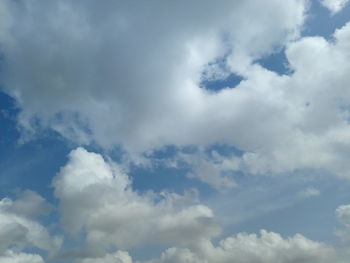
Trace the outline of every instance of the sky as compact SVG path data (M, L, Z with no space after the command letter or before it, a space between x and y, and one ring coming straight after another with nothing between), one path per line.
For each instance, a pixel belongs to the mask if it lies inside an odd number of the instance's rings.
M292 263L347 263L350 256L350 65L350 4L348 0L236 0L148 1L0 0L0 263Z

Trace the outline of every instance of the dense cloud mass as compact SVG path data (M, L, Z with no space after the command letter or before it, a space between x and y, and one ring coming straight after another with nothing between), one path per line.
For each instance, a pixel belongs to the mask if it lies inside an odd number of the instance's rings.
M29 132L38 125L49 126L74 140L85 143L92 140L106 147L121 144L128 150L139 151L160 147L166 144L205 144L223 140L233 142L235 126L254 112L245 112L255 102L248 98L245 89L229 90L219 94L213 94L199 87L202 75L208 64L215 64L219 60L225 59L229 71L243 72L253 60L272 52L297 36L304 19L305 1L295 0L284 3L274 1L224 1L217 3L210 1L178 1L171 5L156 1L142 5L111 1L101 5L91 1L59 1L51 4L40 1L2 1L2 9L5 14L1 35L2 52L7 56L2 77L5 89L17 98L22 111L19 121ZM213 130L202 131L209 123ZM257 107L265 107L263 102L257 101Z
M283 2L275 0L263 1L247 1L197 2L178 1L170 5L155 0L143 5L109 1L101 5L91 1L59 1L52 3L37 1L2 1L2 23L0 39L5 65L1 74L4 89L17 98L18 104L22 111L18 120L28 135L40 127L50 127L67 137L80 143L96 142L109 149L119 145L129 152L136 153L160 148L168 144L178 146L226 143L244 152L237 169L252 173L278 173L313 168L348 177L347 145L339 142L349 142L348 106L349 96L346 85L349 81L349 24L336 31L332 42L319 37L298 38L307 15L308 1L298 0ZM260 66L257 60L284 48L292 74L279 75ZM206 78L219 78L231 73L238 74L244 79L237 87L214 92L201 87ZM345 1L321 2L335 12L345 6ZM224 182L220 180L203 179L216 187Z

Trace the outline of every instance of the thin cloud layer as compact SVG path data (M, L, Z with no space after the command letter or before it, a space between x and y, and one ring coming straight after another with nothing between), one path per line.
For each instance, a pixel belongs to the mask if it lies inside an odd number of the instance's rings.
M333 15L339 12L340 11L347 5L348 1L349 0L320 0L322 5L329 9L329 10Z

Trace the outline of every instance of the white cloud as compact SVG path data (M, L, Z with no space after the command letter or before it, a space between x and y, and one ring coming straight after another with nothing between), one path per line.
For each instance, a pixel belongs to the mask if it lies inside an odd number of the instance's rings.
M348 1L349 0L320 0L322 5L328 9L333 15L339 12L340 11L347 5Z
M350 227L350 205L340 205L336 210L336 214L338 218L341 223L348 227Z
M209 263L213 262L222 263L229 263L233 262L238 263L291 263L298 262L311 263L346 262L336 258L334 249L323 244L310 240L299 234L287 239L282 238L279 234L262 230L259 236L255 234L249 234L241 233L231 237L221 240L218 246L215 247L209 240L203 240L191 249L187 248L179 248L173 247L168 249L161 254L160 258L141 262L148 263ZM104 259L111 258L115 255L107 254ZM94 262L111 262L109 261L100 261L104 258L94 260Z
M62 242L62 238L57 236L51 236L45 227L33 219L36 215L40 215L47 207L51 207L42 199L42 197L31 191L26 191L21 194L19 199L14 201L8 198L3 198L0 202L0 262L43 262L41 256L34 254L22 253L21 250L28 248L38 248L48 252L52 256L60 247ZM32 211L29 211L29 207L33 209ZM25 203L28 207L23 207Z
M350 243L350 205L340 205L336 210L336 215L338 219L338 220L343 226L342 228L337 230L336 233L341 239L347 243Z
M126 5L117 1L108 1L98 5L92 1L77 2L63 0L53 3L4 1L8 16L17 18L6 32L11 36L0 39L6 60L2 74L5 89L16 96L22 111L19 122L30 131L39 123L52 128L80 143L86 143L92 140L106 147L122 144L128 151L140 151L157 148L167 144L205 144L224 140L231 143L241 119L249 119L247 92L228 92L217 96L199 88L202 72L208 64L227 54L230 67L242 72L246 65L239 63L243 58L249 62L273 51L276 46L281 46L298 35L304 19L305 0L294 0L283 3L277 0L261 1L254 0L213 2L209 1L177 1L170 6L155 0L145 4Z
M239 158L235 157L236 156L225 157L221 155L216 151L212 151L208 154L201 150L198 150L192 153L187 153L181 152L177 153L175 157L169 160L163 161L167 166L172 167L178 167L188 166L189 171L186 175L190 178L194 178L199 180L210 185L218 190L226 190L233 187L237 185L236 184L233 177L235 171L239 171Z
M43 258L39 255L35 254L21 253L17 253L11 250L7 250L2 254L0 254L0 263L44 263L44 262Z
M176 159L191 165L190 175L219 189L236 185L230 173L241 171L254 174L279 174L304 169L318 169L336 174L341 177L350 178L350 92L348 88L350 67L350 23L337 30L330 41L320 37L299 37L308 4L306 0L191 1L176 1L170 4L159 1L133 3L109 0L99 3L93 0L81 1L60 0L56 1L20 1L1 0L0 5L0 46L4 59L1 70L2 89L16 97L21 112L18 121L27 132L34 133L42 127L52 128L66 137L81 144L94 142L108 149L120 145L132 154L144 153L168 145L183 146L192 145L205 147L217 143L231 145L243 153L239 157L199 154L177 154ZM242 233L222 240L217 246L210 241L220 233L211 209L198 203L195 193L190 191L182 195L165 192L159 193L139 193L132 189L131 180L117 165L97 154L78 148L70 153L68 162L54 179L55 196L59 199L62 224L66 231L73 235L86 237L87 246L93 257L78 260L83 263L96 262L132 262L130 255L125 251L103 254L107 251L157 244L173 246L152 262L233 262L241 263L344 262L335 256L332 248L299 235L286 239L275 233L262 231L260 236ZM22 249L35 247L53 253L59 249L61 241L60 237L54 237L34 218L49 211L51 207L36 193L28 191L21 194L18 200L2 199L0 203L0 262L43 262L42 256L24 253ZM254 61L284 47L292 74L280 75L264 68ZM216 92L210 92L199 87L203 77L216 79L226 77L231 72L245 78L237 87ZM340 206L335 213L344 227L342 236L349 235L349 206ZM334 13L339 11L347 1L325 1L321 2ZM320 195L318 189L309 188L301 195L308 196ZM216 62L223 59L224 71Z
M195 204L195 196L189 192L183 196L165 192L158 194L150 192L144 194L140 194L132 190L130 179L121 171L117 165L111 162L107 162L98 154L88 152L82 148L78 148L70 153L68 163L61 170L54 180L55 194L60 199L60 210L64 228L72 234L76 234L83 230L86 235L88 245L97 251L106 249L115 246L119 248L129 248L146 242L158 244L184 244L194 242L199 239L215 236L220 232L220 228L214 223L212 211L206 206Z
M259 262L263 263L272 262L321 262L333 253L332 249L321 243L312 241L299 234L287 239L283 239L279 234L262 230L259 236L252 234L247 234L241 233L236 236L230 237L221 241L219 247L203 246L200 253L210 262L231 262L235 259L239 262Z
M136 5L125 5L121 2L109 1L97 6L93 1L76 2L62 0L54 3L10 1L3 1L6 24L2 29L0 42L5 59L2 72L3 86L6 91L17 97L21 112L19 122L30 131L35 131L36 125L53 128L65 136L81 143L95 142L107 148L121 145L130 153L138 153L159 148L168 145L184 146L189 145L206 146L216 143L228 144L244 152L238 166L241 171L256 174L277 174L303 169L320 169L345 177L349 177L349 104L350 94L346 88L349 81L349 24L336 31L332 42L320 37L297 38L305 17L306 1L298 0L283 2L275 0L263 1L193 2L178 1L171 6L154 1L144 6ZM224 57L225 68L234 73L241 74L244 79L235 89L226 89L216 93L199 88L203 71L207 70L207 65ZM278 47L285 47L287 58L294 73L281 76L265 69L253 61L274 51ZM192 175L218 188L224 184L232 185L232 180L222 176L222 171L212 171L209 176L198 166Z

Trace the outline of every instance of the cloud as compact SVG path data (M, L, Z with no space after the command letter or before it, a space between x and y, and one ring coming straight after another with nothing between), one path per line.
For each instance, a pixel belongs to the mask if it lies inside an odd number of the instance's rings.
M261 2L256 0L215 3L211 1L177 1L171 5L154 1L130 5L117 1L108 1L98 5L92 1L81 2L62 0L54 3L17 1L3 1L4 12L8 18L3 36L0 40L5 59L2 74L3 86L6 91L16 97L21 111L18 122L29 132L34 132L37 127L50 127L67 137L80 143L96 142L107 148L120 144L129 151L141 151L158 148L168 144L182 145L193 144L204 144L222 141L233 143L237 135L235 131L245 118L248 122L255 122L248 110L256 101L247 101L246 92L230 91L217 95L199 87L203 73L208 64L226 56L230 69L241 73L253 60L269 54L298 36L305 17L306 1L294 0L285 3L275 0ZM273 107L263 110L267 115ZM258 101L257 108L266 106Z
M234 261L238 263L268 263L272 262L287 263L299 262L312 263L332 262L345 263L349 254L347 250L338 250L319 242L313 241L299 234L286 238L277 233L262 230L259 235L242 233L220 240L216 246L211 240L218 234L219 229L214 223L214 216L208 207L194 203L196 198L189 193L183 196L169 193L138 193L132 189L129 177L112 161L103 159L101 155L89 152L82 148L78 148L69 154L68 162L62 168L54 180L55 195L59 198L63 226L72 233L81 231L85 234L80 236L82 243L86 239L89 256L81 254L72 255L71 259L79 263L99 262L107 263L112 262L129 263L134 262L127 251L105 252L115 248L128 249L132 247L144 247L152 243L170 246L158 258L142 262L146 263L211 262L226 263ZM37 194L31 191L19 192L17 201L5 198L0 201L0 262L44 262L40 255L21 252L24 248L36 247L51 252L58 258L61 239L50 236L46 229L33 219L51 207ZM340 221L347 229L349 218L349 205L337 207L336 213ZM37 213L30 213L25 209L20 209L25 203Z
M120 147L134 159L154 161L151 152L172 144L178 151L172 164L186 163L189 175L220 190L235 187L234 174L282 174L311 169L334 174L343 178L350 178L350 92L348 88L350 67L350 22L339 28L329 40L319 36L300 37L309 4L306 0L187 1L181 0L168 3L157 1L125 3L121 1L108 0L98 3L92 0L80 1L67 0L49 1L1 0L0 7L1 89L15 98L19 109L18 122L23 141L39 134L42 129L52 129L68 139L82 145L95 143L105 149ZM61 248L62 238L52 235L38 220L38 216L47 214L53 207L33 191L21 192L16 200L5 198L0 201L0 262L44 262L43 257L27 251L40 249L57 258L75 258L79 263L100 262L132 263L128 250L153 246L169 247L159 257L148 262L233 262L242 263L345 262L347 252L336 249L298 234L289 238L263 230L259 235L242 233L214 242L221 232L211 208L199 203L196 190L190 190L181 195L167 192L139 192L132 187L132 180L119 165L101 155L78 148L69 154L68 161L55 177L52 184L58 201L62 227L84 247L56 253ZM246 202L236 220L248 218L257 211L272 211L307 197L320 195L318 189L308 188L294 199L285 194L276 203L269 200L278 195L263 195L271 189L270 185ZM282 74L267 70L258 61L278 52L285 53L290 73ZM215 91L200 87L207 80L219 80L233 73L243 79L237 86ZM348 205L338 207L336 214L343 227L338 233L346 239L349 232L349 209ZM213 145L226 145L240 152L226 155L215 152L205 152ZM324 1L323 4L334 14L342 9L347 1ZM199 151L191 155L181 151L188 146L199 147ZM257 187L246 191L246 196L256 191Z
M63 227L74 236L83 230L86 235L88 246L97 251L107 249L114 246L123 249L137 246L146 242L150 244L184 244L194 242L199 239L215 236L220 232L220 228L214 223L212 211L207 207L196 203L195 193L189 192L182 196L172 193L163 192L159 193L148 192L143 194L135 192L132 188L130 178L114 163L103 159L101 155L89 152L82 148L78 148L70 153L68 162L54 179L55 196L59 199Z
M120 146L133 155L172 145L179 147L190 145L205 147L217 143L229 145L243 152L238 166L241 171L254 174L278 174L304 169L322 170L348 178L349 117L347 84L349 80L349 23L337 30L330 41L320 37L298 37L307 12L307 1L293 0L285 3L275 0L261 2L256 0L214 3L210 1L192 2L178 1L171 6L154 1L146 6L124 4L120 2L108 1L98 6L92 1L77 2L62 0L54 3L11 1L3 1L4 24L0 40L4 60L1 75L3 89L16 98L21 111L18 121L29 133L47 126L76 142L83 144L95 142L106 148ZM207 68L220 62L231 73L239 74L244 80L234 88L213 92L199 87ZM264 68L255 61L284 48L292 74L279 75ZM191 175L219 189L222 184L233 185L233 182L216 169L208 177L202 164Z
M40 215L47 215L52 209L52 205L46 202L46 200L42 197L36 193L30 190L24 190L26 191L19 192L17 198L15 202L12 202L12 205L7 208L7 211L10 211L15 214L25 216L29 218L34 218Z
M239 159L233 155L228 157L220 155L217 151L213 150L208 153L198 148L196 151L192 153L178 152L175 157L166 159L163 163L165 165L172 168L186 168L190 171L187 172L187 177L191 178L196 179L202 182L210 185L218 190L226 190L232 188L236 186L234 179L233 173L239 170Z
M67 164L63 166L53 182L56 197L59 198L63 227L72 234L83 233L83 241L86 237L86 244L90 253L89 257L76 258L77 262L85 263L92 262L132 262L132 258L126 251L106 252L114 248L122 249L141 248L151 244L162 245L168 244L170 248L164 251L159 258L146 261L147 263L180 262L194 263L199 262L213 262L224 263L234 261L240 263L259 262L263 263L272 262L288 263L297 262L316 263L325 262L343 262L346 253L319 242L313 241L299 234L289 238L285 239L279 234L262 230L259 235L242 233L221 240L218 245L214 245L211 240L219 233L219 228L214 223L214 215L208 207L194 203L193 196L181 196L169 193L138 193L133 190L129 177L122 171L118 165L96 153L89 152L82 148L78 148L70 153ZM344 218L346 207L341 207L336 210L340 218Z
M44 262L43 258L39 255L35 254L21 253L17 253L11 250L8 250L4 252L6 253L1 254L0 257L0 263L44 263Z
M0 202L0 262L43 262L41 256L34 254L22 253L21 250L28 248L38 248L48 252L52 256L60 247L62 242L62 238L57 236L51 236L45 227L33 219L35 213L39 216L43 210L40 208L45 208L49 206L40 196L33 192L29 191L24 191L19 199L14 201L8 198L3 198ZM22 210L24 204L28 204L28 207ZM33 212L27 209L33 207Z
M347 5L348 1L349 0L320 0L321 4L328 9L332 14L333 15L339 12L340 11Z
M343 226L342 228L337 230L336 233L343 241L350 244L350 240L349 236L350 232L350 205L340 205L336 210L336 215L338 220L342 225Z
M173 247L166 250L161 254L160 258L141 262L148 263L178 263L182 262L191 263L208 263L212 262L223 263L249 263L253 262L258 263L291 263L295 262L314 263L329 262L335 258L334 249L323 244L310 240L299 234L293 236L287 239L282 238L279 234L272 232L261 230L260 235L241 233L231 237L221 240L216 248L208 239L199 243L191 249L187 248L179 248ZM114 254L108 254L103 258L99 259L97 258L95 262L109 258L113 258ZM120 262L132 262L127 255L127 261ZM100 262L111 262L106 260ZM341 261L331 261L334 262L343 262Z
M280 262L280 263L303 262L327 262L323 261L332 254L332 249L320 243L312 241L300 235L296 235L288 239L283 239L279 234L262 230L259 236L252 234L246 234L242 233L237 235L220 241L220 245L217 247L212 246L210 243L202 244L199 248L197 252L191 252L186 249L170 249L163 253L160 260L155 262L181 262L179 258L187 258L189 263L202 262L211 262L226 263L233 261L239 263L253 262L260 263Z
M350 205L340 205L336 210L336 214L338 218L341 223L348 227L350 227Z

